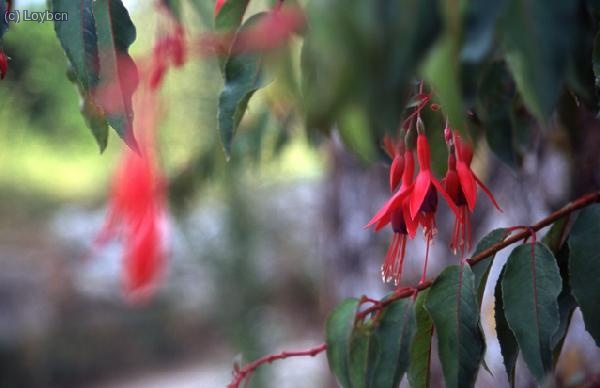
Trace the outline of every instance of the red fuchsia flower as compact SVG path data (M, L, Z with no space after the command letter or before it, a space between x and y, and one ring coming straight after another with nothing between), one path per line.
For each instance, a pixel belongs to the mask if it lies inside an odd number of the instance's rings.
M158 29L160 37L155 43L152 53L152 70L149 77L150 89L157 89L161 84L170 66L180 67L185 64L187 57L187 52L185 38L185 31L183 27L173 16L163 4L159 2L158 10L162 15Z
M397 186L395 177L399 174L403 175L399 191L395 193L368 223L366 227L374 227L376 231L391 223L394 232L392 242L387 252L381 269L383 282L393 281L396 286L400 283L406 251L407 240L416 237L416 225L410 217L408 195L412 191L414 176L414 162L413 151L406 149L401 157L399 151L404 145L394 146L389 138L383 141L388 154L394 154L392 165L390 169L390 184L392 192Z
M142 82L135 98L136 119L134 123L138 147L135 151L127 147L115 176L110 194L109 207L107 219L97 238L97 244L102 244L109 239L120 237L123 243L123 284L126 295L131 302L144 302L155 292L164 269L166 254L166 246L165 242L166 228L165 182L159 170L154 149L154 138L159 110L156 90L150 88L148 82ZM146 81L152 73L152 68L142 67L141 77Z
M6 75L8 68L8 59L5 53L0 49L0 79L4 79Z
M477 185L479 184L489 197L494 205L498 210L502 211L496 201L491 192L477 177L470 168L470 166L473 154L470 145L462 143L461 139L457 134L453 134L449 128L445 128L445 138L449 149L448 162L448 168L444 182L445 187L448 194L452 199L458 209L458 213L456 217L452 237L450 244L450 248L455 254L459 251L463 260L466 256L466 252L472 248L472 232L470 216L475 207L477 196Z
M106 224L100 233L98 242L101 243L120 234L124 244L123 263L123 283L126 294L132 301L142 301L150 296L154 291L164 267L165 257L165 248L163 242L163 225L165 221L164 198L164 185L148 155L140 155L127 148L114 181L109 206L109 213Z
M430 243L437 232L435 218L438 202L438 193L440 193L456 216L458 214L458 210L452 200L448 195L440 182L432 175L430 164L430 149L421 121L417 118L417 127L420 128L417 140L417 153L420 169L414 187L410 196L410 218L418 222L423 228L426 241L426 252L423 272L420 283L425 282L427 269Z
M393 141L389 135L384 136L384 148L389 157L392 159L392 163L390 167L390 191L393 192L398 186L401 182L402 177L404 168L404 145L401 140L396 146Z

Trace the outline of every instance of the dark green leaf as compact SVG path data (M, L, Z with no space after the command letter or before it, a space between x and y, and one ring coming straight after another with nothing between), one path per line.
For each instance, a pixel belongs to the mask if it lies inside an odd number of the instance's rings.
M586 329L594 339L597 345L600 346L600 230L600 205L593 205L581 211L574 224L569 238L570 258L570 281L573 295L579 305L583 315Z
M220 137L227 157L231 155L231 148L234 136L244 114L251 96L259 89L265 86L268 82L263 75L262 66L262 55L259 53L241 53L243 54L233 55L229 57L225 65L224 72L224 85L219 97L218 112L218 121ZM253 16L247 20L241 30L247 28L258 21L265 14L259 14Z
M518 0L509 0L507 12L503 21L503 44L505 48L509 65L518 87L528 108L542 122L546 121L553 110L563 83L569 57L573 35L576 24L576 1Z
M438 334L438 349L447 388L458 387L473 387L484 351L484 341L479 325L479 312L474 285L474 276L469 265L461 267L454 265L446 268L435 281L432 286L426 302L426 308L432 318Z
M133 132L133 116L132 97L138 85L138 76L137 67L128 53L128 48L136 38L136 30L125 7L120 0L94 0L94 11L98 43L98 51L100 59L100 80L97 103L104 109L107 121L131 147L136 148Z
M370 358L368 375L369 379L368 387L377 388L394 388L398 386L402 377L408 368L410 345L415 329L415 311L412 299L401 299L386 307L375 326L371 339Z
M471 63L480 63L492 48L495 36L496 26L499 16L503 13L506 6L507 0L472 0L467 3L465 14L463 27L464 33L464 40L461 52L461 58L464 62Z
M373 161L376 154L376 150L372 141L367 118L365 113L359 108L355 106L350 106L342 112L338 123L340 136L345 145L364 161L367 162Z
M433 332L433 323L425 307L430 289L420 291L417 297L415 305L416 331L410 346L410 361L408 371L408 380L412 388L428 388L430 384L431 343Z
M371 349L371 339L372 325L369 323L364 323L360 322L355 327L351 335L350 342L349 363L350 387L355 388L367 388L367 375L369 371L369 356ZM373 352L377 352L376 348Z
M1 42L4 35L8 30L9 26L4 17L0 19L0 42ZM5 15L6 11L6 0L0 0L0 15Z
M356 313L359 306L359 300L351 298L345 300L336 307L330 314L326 323L326 333L327 355L330 368L335 375L340 385L345 388L351 388L350 373L350 361L349 357L350 351L350 343L353 331Z
M512 122L511 117L516 92L514 83L504 63L493 63L485 67L479 84L476 102L477 112L485 131L486 139L491 150L495 153L498 158L509 166L515 168L518 166L520 158L516 151L515 143L517 139L514 133L515 129Z
M481 306L488 277L493 261L495 255L491 255L478 262L471 267L474 275L474 285L477 291L478 303ZM493 230L481 239L478 243L472 257L477 255L492 246L502 241L510 234L508 229L504 228L498 228Z
M514 387L515 381L515 369L519 348L515 337L509 327L505 315L502 297L501 285L504 275L504 269L503 269L497 281L494 294L495 300L494 310L496 326L496 332L505 368L511 387Z
M504 270L504 276L501 283L505 315L509 325L515 336L522 352L523 358L535 378L541 382L545 375L552 370L553 337L558 328L560 319L557 300L562 288L562 282L556 260L550 250L542 243L520 245L511 252Z
M75 71L77 79L85 91L88 92L97 85L99 76L99 64L96 29L93 12L93 0L52 0L53 12L66 12L69 16L68 21L55 21L54 26L57 36L67 56Z
M569 248L568 244L564 244L565 235L567 234L568 222L568 218L562 218L554 223L542 241L553 253L556 258L562 280L562 290L558 297L558 303L560 319L558 328L554 335L552 342L554 347L554 362L556 363L560 354L565 337L567 333L572 314L576 306L576 302L571 293L571 290L568 271L569 257Z

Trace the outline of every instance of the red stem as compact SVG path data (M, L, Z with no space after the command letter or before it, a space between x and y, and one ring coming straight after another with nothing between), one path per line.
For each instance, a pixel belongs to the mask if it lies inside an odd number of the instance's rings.
M324 343L316 347L307 350L299 351L284 351L278 354L264 356L248 364L242 368L234 372L234 377L232 382L228 386L228 388L239 388L240 384L246 379L249 379L254 371L263 364L269 363L269 364L275 361L292 357L297 357L308 356L313 357L326 350L327 345Z
M523 240L532 236L535 238L535 233L541 229L552 224L562 218L593 203L600 203L600 190L583 196L554 212L545 218L530 226L522 226L510 228L508 230L523 229L523 231L489 247L466 261L471 266L481 261L514 243ZM324 343L316 347L304 351L284 352L278 354L265 356L254 361L240 369L235 371L233 380L228 386L228 388L239 388L240 384L252 374L257 368L266 363L271 363L274 361L291 357L309 356L313 357L327 349L327 345ZM435 279L425 281L414 287L407 287L398 289L393 295L356 314L356 321L364 320L371 313L380 311L395 301L415 295L420 291L430 287ZM373 300L365 296L361 300L371 302Z

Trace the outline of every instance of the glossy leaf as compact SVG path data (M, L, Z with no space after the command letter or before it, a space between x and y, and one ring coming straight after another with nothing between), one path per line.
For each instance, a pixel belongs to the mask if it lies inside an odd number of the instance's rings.
M253 94L268 83L263 74L262 65L262 55L259 53L251 53L250 52L230 56L225 64L224 73L224 85L219 97L218 110L218 128L222 144L228 158L231 153L231 149L234 136L246 110L249 101ZM259 21L266 14L259 14L250 18L241 29L241 31Z
M425 308L425 304L427 300L430 289L419 292L415 304L415 308L416 330L410 346L410 362L408 370L408 380L412 388L428 388L430 384L431 345L432 337L434 329L432 320L429 314Z
M503 20L503 42L508 63L514 78L528 108L540 121L545 122L553 110L563 83L568 63L571 42L576 22L576 1L520 0L509 0L506 14Z
M504 277L504 269L503 269L496 284L494 293L495 299L494 312L496 327L496 332L499 343L503 361L510 385L514 388L515 382L515 368L519 350L517 342L509 326L505 316L501 285Z
M593 205L581 211L574 224L569 238L570 258L569 270L572 293L580 307L584 320L586 329L594 339L597 345L600 346L600 247L600 205Z
M559 313L557 299L562 287L562 282L556 260L550 250L542 243L520 245L511 252L504 270L504 276L501 283L505 315L509 325L516 338L522 353L524 361L535 378L541 382L546 374L552 370L553 337L558 328L559 322Z
M94 0L94 9L98 42L98 50L100 61L100 82L96 96L97 104L103 108L108 122L131 147L136 148L133 132L133 116L132 97L138 85L138 76L137 67L128 53L128 48L136 40L136 30L129 16L128 12L120 0Z
M433 321L438 334L438 349L444 375L446 387L470 387L474 386L480 364L483 356L485 344L479 325L479 313L474 284L474 276L469 265L460 266L454 265L446 268L433 283L425 305Z
M474 285L477 291L478 302L480 307L482 302L487 281L495 255L491 255L471 266L474 276ZM507 228L498 228L493 230L481 239L478 243L472 256L473 258L481 252L502 241L510 234Z
M369 361L369 369L368 374L369 382L368 386L374 388L394 388L398 386L402 377L407 370L409 365L410 346L415 330L415 311L412 299L406 298L393 303L384 309L372 334Z
M343 387L352 387L350 377L350 343L353 331L355 319L355 315L359 306L359 300L351 298L345 300L336 307L330 314L326 323L326 332L327 354L330 369L335 375L339 383Z

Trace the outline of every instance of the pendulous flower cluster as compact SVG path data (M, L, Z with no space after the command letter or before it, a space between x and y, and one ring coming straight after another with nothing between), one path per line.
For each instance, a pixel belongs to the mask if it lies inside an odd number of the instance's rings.
M470 217L475 208L478 185L487 194L496 208L501 211L492 193L481 181L470 168L473 153L470 144L464 143L458 134L447 126L444 133L448 151L448 169L445 177L440 182L432 173L430 163L430 148L420 112L429 102L431 96L421 93L417 96L421 101L400 127L399 139L395 142L389 137L384 138L384 148L392 160L389 177L392 195L368 223L366 227L373 227L377 232L390 223L393 231L393 237L381 269L383 282L393 281L396 286L400 284L406 253L406 247L408 239L414 239L418 228L422 228L426 244L426 249L423 272L419 284L423 283L426 279L430 245L437 232L435 216L438 208L438 194L442 197L455 216L454 230L449 245L454 254L460 253L461 263L466 259L466 254L472 245ZM419 170L415 178L415 168L414 155L416 151Z

